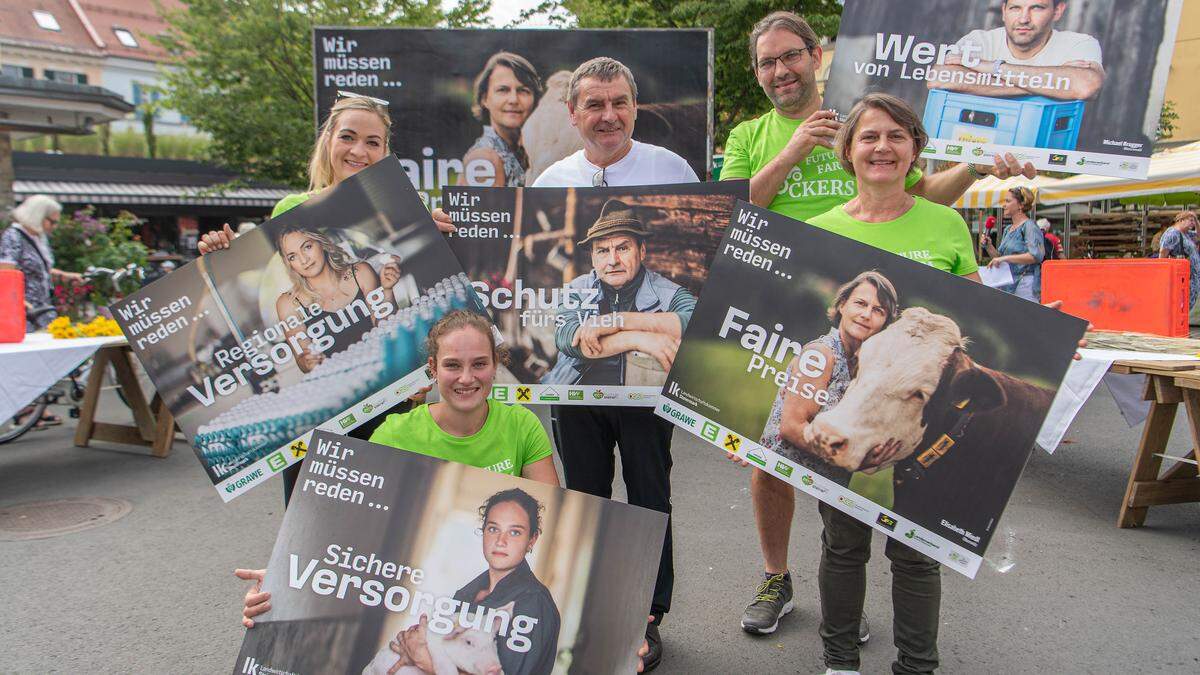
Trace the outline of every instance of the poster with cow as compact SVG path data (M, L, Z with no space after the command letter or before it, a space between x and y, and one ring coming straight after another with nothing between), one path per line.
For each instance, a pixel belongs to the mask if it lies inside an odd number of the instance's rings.
M931 140L923 155L928 158L991 164L996 153L1008 152L1042 170L1144 179L1156 141L1183 0L910 0L845 0L823 106L845 114L866 93L885 91L909 102L921 117Z
M305 460L271 556L262 589L270 593L271 607L246 633L233 673L347 673L367 675L444 675L450 673L525 675L635 672L667 521L665 514L541 483L319 431Z
M451 185L529 187L545 168L584 147L571 121L567 101L570 75L582 62L605 55L626 64L634 76L636 105L635 140L665 147L684 158L699 177L706 177L711 166L713 115L713 29L519 30L320 27L314 30L315 120L320 125L342 92L372 96L387 102L393 121L391 147L429 208L442 206L442 188Z
M654 406L737 198L748 199L748 180L639 187L581 188L500 188L450 187L445 190L446 208L459 227L447 240L471 281L482 305L489 310L509 347L509 363L501 369L491 392L494 399L525 404Z
M973 579L1086 326L1083 320L739 201L666 382L656 413L719 447Z
M230 501L301 460L313 427L349 431L392 408L429 383L423 346L427 331L444 314L455 309L483 311L453 255L395 158L387 158L232 241L230 248L203 256L114 305L113 314L223 501Z

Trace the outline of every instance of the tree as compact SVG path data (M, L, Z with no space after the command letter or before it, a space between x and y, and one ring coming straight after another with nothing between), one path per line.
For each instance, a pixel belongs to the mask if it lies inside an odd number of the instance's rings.
M759 87L749 60L748 36L755 23L774 10L788 10L796 12L806 19L819 36L835 37L838 29L842 4L837 0L695 0L547 0L521 17L549 14L551 23L564 23L572 20L580 28L641 27L666 27L677 28L714 27L715 145L722 145L730 130L740 122L767 112L772 105Z
M1177 123L1180 117L1179 113L1175 110L1175 102L1168 100L1164 102L1160 115L1156 133L1156 141L1162 141L1171 139L1177 129Z
M172 67L164 72L166 95L161 104L188 116L192 125L212 136L211 158L248 176L299 186L307 184L305 171L313 137L314 92L312 54L312 28L319 25L352 26L463 26L480 24L491 0L459 0L450 11L443 11L440 0L184 0L185 6L174 11L159 7L170 28L155 41L174 55Z

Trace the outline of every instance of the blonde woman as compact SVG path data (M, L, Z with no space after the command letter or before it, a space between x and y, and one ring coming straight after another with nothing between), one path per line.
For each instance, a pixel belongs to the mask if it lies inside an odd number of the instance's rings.
M321 127L309 161L309 189L305 192L287 195L276 204L271 214L273 218L308 200L312 196L337 184L387 156L390 151L391 120L385 100L350 94L342 94ZM229 225L225 224L223 229L206 233L202 236L198 247L201 255L228 247L235 234ZM448 218L436 221L439 229L451 233L455 228Z
M381 287L386 303L395 304L394 288L400 277L400 268L394 261L385 264L378 275L366 261L355 261L327 235L318 231L297 226L284 227L276 236L275 245L291 281L291 287L280 294L276 302L276 309L279 320L284 323L291 314L300 318L303 325L290 329L286 335L305 335L309 325L326 320L326 314L339 313L329 319L332 328L341 328L328 331L334 342L328 349L313 350L305 337L298 340L305 348L297 357L297 365L306 373L329 356L356 344L377 323L366 302L366 294ZM359 311L339 312L357 301L360 307ZM311 312L314 306L320 307L321 312Z

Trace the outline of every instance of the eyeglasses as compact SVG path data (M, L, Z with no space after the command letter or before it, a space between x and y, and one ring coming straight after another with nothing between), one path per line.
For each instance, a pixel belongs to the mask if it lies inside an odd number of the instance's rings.
M777 57L766 58L758 61L757 68L760 73L769 73L775 70L777 62L782 62L785 67L791 67L798 63L803 55L807 51L811 51L812 47L804 47L806 48L789 50L781 54Z
M385 107L389 106L389 102L383 99L347 91L338 90L336 93L336 99L347 98L360 98L368 100Z
M606 178L606 168L601 168L592 176L592 187L607 187L608 185Z

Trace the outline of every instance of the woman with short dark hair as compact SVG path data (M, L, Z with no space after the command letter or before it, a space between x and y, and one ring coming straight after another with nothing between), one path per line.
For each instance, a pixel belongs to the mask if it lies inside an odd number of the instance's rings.
M481 134L463 158L463 172L459 177L458 184L465 184L471 163L483 161L491 164L494 174L493 186L523 187L529 160L522 142L521 129L541 99L544 88L537 71L527 59L516 54L500 51L490 57L474 81L475 99L471 112L484 124Z

